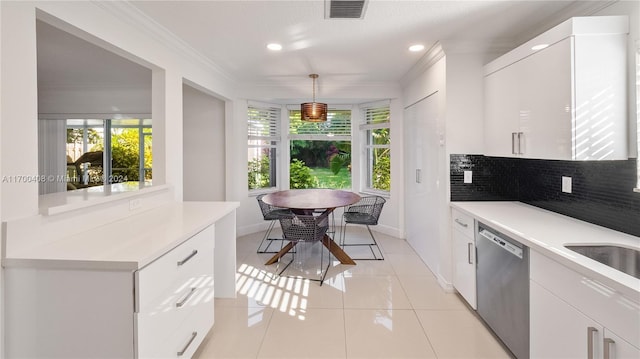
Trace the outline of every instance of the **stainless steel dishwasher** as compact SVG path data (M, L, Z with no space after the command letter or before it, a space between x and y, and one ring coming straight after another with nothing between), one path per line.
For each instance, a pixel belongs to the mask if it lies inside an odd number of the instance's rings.
M477 255L477 312L486 323L518 359L529 359L529 251L527 247L479 222L476 241Z

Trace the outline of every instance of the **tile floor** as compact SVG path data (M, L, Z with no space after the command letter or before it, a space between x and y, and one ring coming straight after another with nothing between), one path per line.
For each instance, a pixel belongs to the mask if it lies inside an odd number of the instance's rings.
M446 293L441 289L434 276L405 241L375 233L385 257L383 261L357 261L357 266L347 266L333 261L322 287L318 282L292 277L302 271L311 271L319 266L317 262L302 266L296 261L285 273L291 276L275 276L276 265L264 266L271 254L257 254L256 249L263 232L237 238L237 299L216 299L215 325L196 353L196 358L451 358L509 358L508 354L457 294ZM320 245L299 249L298 258L319 258ZM346 251L354 257L367 255L368 247L351 247ZM349 228L349 238L364 239L369 234L357 228ZM278 237L275 230L271 237Z

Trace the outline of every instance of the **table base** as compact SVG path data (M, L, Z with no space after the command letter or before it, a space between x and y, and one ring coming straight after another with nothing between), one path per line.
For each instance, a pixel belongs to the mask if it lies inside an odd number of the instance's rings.
M327 248L334 257L339 260L341 264L356 265L355 261L348 256L346 252L344 252L340 246L332 240L326 233L322 240L323 245ZM291 250L295 245L293 242L290 242L285 246L277 253L264 264L270 265L275 263L283 256Z

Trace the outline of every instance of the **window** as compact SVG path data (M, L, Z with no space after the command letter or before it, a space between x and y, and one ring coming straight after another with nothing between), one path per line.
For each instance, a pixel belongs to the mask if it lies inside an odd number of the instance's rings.
M67 119L66 124L66 150L67 166L66 175L67 189L70 190L107 184L127 182L149 182L152 178L152 128L150 119Z
M350 189L352 185L351 176L351 110L328 110L327 121L322 123L302 122L300 110L289 110L289 119L290 162L289 175L290 188L294 189L307 188L321 188Z
M390 108L387 100L383 103L379 103L363 105L362 110L364 115L363 122L359 128L365 140L363 141L365 152L363 169L364 168L366 172L365 185L365 191L381 192L389 192L391 180L390 163Z
M45 194L125 182L144 182L147 186L152 179L152 119L38 119L38 144L39 194ZM105 137L105 133L111 134Z
M267 106L262 107L251 105L248 108L248 186L249 190L259 190L277 187L277 150L280 140L280 108Z

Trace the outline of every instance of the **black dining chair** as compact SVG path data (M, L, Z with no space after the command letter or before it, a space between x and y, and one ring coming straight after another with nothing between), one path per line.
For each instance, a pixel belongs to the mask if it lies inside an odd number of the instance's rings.
M279 220L283 233L283 238L288 241L294 244L293 249L299 244L303 242L308 243L312 243L321 242L329 229L329 225L328 212L324 212L318 216L310 215L300 215L293 214L279 218ZM324 246L320 246L320 260L319 279L307 278L311 280L319 281L321 286L327 274L331 261L331 255L327 253L327 264L325 268L324 263ZM296 259L296 255L302 254L300 250L293 251L293 257L277 275L281 275Z
M272 242L277 240L282 241L284 240L281 238L269 238L270 234L276 223L279 218L290 215L292 213L289 209L285 208L276 207L266 203L261 199L267 194L259 194L256 198L261 210L263 217L264 221L270 221L269 226L264 235L257 249L257 253L277 253L277 250L269 251L269 247L271 246ZM265 242L267 243L265 248L263 249Z
M341 234L340 244L343 248L349 246L368 246L373 254L373 258L352 258L356 260L383 260L384 257L380 248L369 226L377 225L379 217L386 200L380 196L367 196L361 198L358 202L345 208L343 216L342 236ZM365 225L374 243L345 243L347 224L354 224ZM374 247L376 248L378 253L374 252Z

